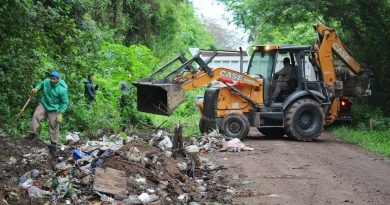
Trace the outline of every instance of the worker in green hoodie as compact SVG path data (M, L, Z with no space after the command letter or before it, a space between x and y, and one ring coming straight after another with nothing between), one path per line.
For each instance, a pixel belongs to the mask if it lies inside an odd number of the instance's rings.
M39 126L40 121L47 115L49 122L49 129L51 137L51 143L49 146L49 150L52 155L56 152L56 145L59 134L59 125L62 121L63 114L64 114L68 106L68 100L67 87L66 83L62 80L60 80L60 75L56 70L50 74L50 78L47 78L41 82L34 88L32 90L32 95L39 91L43 91L43 95L38 106L37 107L32 118L32 122L30 127L29 136L30 139L34 139L36 136L36 131Z

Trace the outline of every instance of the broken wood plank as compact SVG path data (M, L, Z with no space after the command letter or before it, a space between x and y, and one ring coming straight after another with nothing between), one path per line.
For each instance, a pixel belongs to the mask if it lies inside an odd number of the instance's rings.
M172 149L175 150L183 148L183 125L181 124L177 124L179 125L176 125L174 134L173 139L173 145Z

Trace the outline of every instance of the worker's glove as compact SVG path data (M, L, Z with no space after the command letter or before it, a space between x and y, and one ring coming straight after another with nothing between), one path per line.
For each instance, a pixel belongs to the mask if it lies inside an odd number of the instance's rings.
M37 88L33 88L31 92L33 94L37 93L38 89Z
M62 113L58 113L56 117L56 121L57 123L61 123L63 118L62 115Z

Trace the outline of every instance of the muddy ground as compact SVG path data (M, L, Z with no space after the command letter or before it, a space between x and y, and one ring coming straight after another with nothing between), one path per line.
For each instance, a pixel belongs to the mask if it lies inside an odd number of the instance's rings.
M267 138L252 129L250 136L243 142L255 151L229 152L214 152L200 153L201 156L209 158L217 164L224 166L224 180L228 186L235 188L235 193L231 194L233 201L226 201L219 204L282 204L294 205L331 204L359 204L386 205L390 204L390 159L379 156L360 147L344 141L328 132L324 132L317 142L298 142L287 139ZM44 175L45 170L52 170L57 161L44 154L40 149L47 148L45 144L38 140L32 141L23 139L5 138L0 138L0 196L13 204L43 204L44 201L31 201L27 193L19 188L17 178L27 171L35 168L41 170ZM218 194L211 200L209 196L199 201L221 201L221 196L215 187L208 187L208 194ZM115 160L106 160L105 165L122 165ZM21 161L27 154L32 154L33 161ZM173 173L166 176L181 175L175 171L164 170ZM16 165L12 163L11 156L18 160ZM13 201L12 197L19 197Z
M233 200L233 204L250 204L273 205L277 204L300 205L324 204L385 205L390 204L390 163L388 158L384 158L355 145L348 143L328 132L324 132L316 142L298 142L286 139L264 138L257 132L251 131L251 136L244 143L253 147L255 151L238 153L226 152L221 152L209 155L215 160L227 167L226 174L237 191Z
M160 198L148 204L184 204L195 200L199 204L209 204L213 202L220 202L231 203L231 196L226 195L226 185L223 175L216 175L217 170L210 170L206 168L198 157L183 150L174 151L176 157L167 157L165 152L160 148L148 144L152 135L143 135L138 142L131 141L122 146L117 152L107 149L99 151L99 160L92 160L92 164L102 160L101 169L110 168L117 172L122 171L125 176L100 176L100 184L104 183L121 190L126 195L139 195L150 190L157 190ZM103 204L95 193L94 174L86 174L82 160L77 162L69 159L66 163L73 168L64 168L58 171L59 158L67 159L71 156L71 151L74 147L70 146L63 150L58 150L56 157L49 154L45 143L39 139L32 140L19 138L0 137L0 205L7 204L17 205L56 204ZM52 192L47 196L31 198L28 193L29 188L23 189L19 181L23 174L34 169L39 170L40 175L33 178L32 186ZM136 146L144 156L144 162L132 161L128 157L123 157L120 153L129 152ZM65 195L60 196L57 186L53 185L56 179L70 177L70 183ZM123 186L117 187L113 183L114 178L121 177L126 181ZM178 163L186 163L187 170L179 170ZM144 182L140 183L133 177L144 178ZM105 193L114 193L108 188L104 188ZM140 202L130 204L145 204ZM207 192L207 190L214 190L214 192ZM66 162L61 159L61 164ZM194 165L199 163L200 167ZM192 179L194 175L197 180ZM183 199L179 197L184 194ZM72 191L76 193L74 197Z

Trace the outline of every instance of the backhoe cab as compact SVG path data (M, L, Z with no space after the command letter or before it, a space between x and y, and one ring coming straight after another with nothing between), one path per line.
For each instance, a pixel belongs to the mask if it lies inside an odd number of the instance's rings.
M260 81L262 86L259 90L262 94L257 107L252 106L248 111L241 112L233 108L220 105L220 99L226 87L210 87L206 92L203 102L202 117L200 121L200 129L203 131L217 127L224 133L230 137L242 137L241 129L246 131L242 133L247 134L246 130L249 130L248 125L256 127L264 134L270 136L282 136L286 134L290 137L300 140L311 140L317 138L322 131L324 125L325 114L329 108L330 102L329 97L326 93L326 89L323 82L321 73L309 60L309 56L313 52L313 48L309 46L277 45L265 45L263 46L254 46L252 56L249 65L247 75L252 77ZM291 68L287 79L281 79L278 75L285 65L282 60L289 58ZM282 89L274 100L272 99L278 83L286 83L288 86ZM242 98L238 103L244 103ZM254 99L252 95L247 97Z

